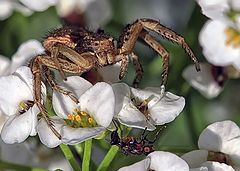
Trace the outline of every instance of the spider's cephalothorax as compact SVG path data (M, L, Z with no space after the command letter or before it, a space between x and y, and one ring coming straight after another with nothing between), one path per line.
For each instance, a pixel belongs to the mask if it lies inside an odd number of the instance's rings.
M31 69L33 74L34 84L34 100L46 121L54 133L60 138L62 137L59 134L54 128L48 117L47 113L42 102L41 91L41 77L44 76L51 87L55 90L68 96L77 103L78 101L76 97L70 92L59 87L54 80L49 69L57 69L60 73L62 77L66 80L65 73L81 74L95 67L101 67L114 64L121 61L119 77L121 79L123 78L127 69L129 58L132 60L134 67L136 71L136 75L133 83L134 87L137 87L143 75L143 70L137 55L133 51L136 41L140 38L163 57L163 62L162 81L161 85L165 86L167 79L168 73L169 55L167 51L151 36L147 30L153 31L165 38L181 45L194 62L198 71L200 68L197 59L190 48L182 37L170 29L160 24L160 22L152 19L139 19L127 26L122 33L118 41L115 42L113 38L105 34L101 31L93 32L88 31L82 28L70 27L65 27L57 29L47 35L43 43L43 45L46 50L45 54L34 57L31 63Z
M154 151L155 151L154 147L153 145L163 127L164 129L165 127L164 125L156 134L154 140L150 141L147 137L148 134L144 135L146 130L146 128L143 132L140 137L127 136L127 137L120 138L118 134L118 129L114 130L111 134L111 139L110 144L113 145L117 145L125 155L130 155L128 154L137 155L143 155L141 154L147 155Z

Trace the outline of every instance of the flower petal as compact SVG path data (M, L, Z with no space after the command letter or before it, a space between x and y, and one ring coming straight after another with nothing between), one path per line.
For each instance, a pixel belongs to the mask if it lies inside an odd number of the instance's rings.
M49 7L56 4L58 2L55 0L40 0L42 1L35 0L30 2L27 0L20 0L21 2L22 3L29 8L35 11L43 11L47 9Z
M130 88L127 84L123 83L115 83L117 84L112 84L113 92L114 90L115 100L115 113L116 115L120 112L123 107L129 103L130 103L131 99L130 101L131 96L130 92Z
M95 84L92 88L88 89L80 98L79 100L79 104L81 108L81 110L86 112L93 116L97 123L102 126L107 127L108 127L112 120L114 113L115 102L115 98L114 93L112 88L109 84L102 82Z
M117 117L120 123L127 126L132 127L143 129L145 129L147 126L147 129L151 131L156 129L156 127L148 121L144 115L136 108L136 106L131 103L129 103L125 105L116 117Z
M216 66L226 66L235 63L235 61L239 60L240 49L239 48L235 48L231 45L226 45L226 41L227 37L225 31L225 30L228 26L225 23L217 21L208 21L204 26L201 31L199 35L199 41L201 45L203 48L203 53L207 60L211 63Z
M8 73L8 68L10 64L10 60L7 58L1 55L0 56L0 76L5 75L9 74ZM1 7L1 3L0 5ZM0 10L1 12L1 8ZM1 17L1 13L0 15Z
M137 162L131 165L120 168L118 171L147 171L150 165L150 160L151 159L147 158L143 160L142 160L139 162Z
M150 169L152 169L156 171L188 171L189 169L189 167L186 162L176 155L168 152L158 151L156 151L151 153L147 156L151 159Z
M0 20L4 20L9 17L12 13L13 9L13 6L11 1L1 1L0 4Z
M65 125L62 129L61 133L62 135L62 142L66 144L72 145L80 143L91 138L95 137L104 131L106 129L103 127L85 128L73 128L66 126Z
M116 64L103 67L97 69L99 73L102 77L104 81L105 82L109 83L109 84L118 82L120 81L119 76L121 63L120 62L116 63Z
M10 117L6 122L3 127L1 133L1 137L4 142L8 144L19 143L23 142L31 133L33 128L32 129L33 123L32 125L33 119L33 115L35 115L31 113L31 109L23 114L11 116ZM35 116L36 118L36 115Z
M0 77L0 108L3 113L9 116L12 115L16 114L18 110L18 106L21 101L26 100L33 100L33 96L31 91L24 81L20 78L18 76L10 75L11 76L6 76Z
M200 72L196 72L195 67L194 65L191 65L186 68L183 72L182 76L189 82L189 84L199 91L201 94L207 98L213 98L219 95L223 88L219 86L217 82L214 79L212 75L211 69L211 65L210 65L206 63L202 63L201 66L201 70Z
M67 118L67 115L73 112L74 109L77 108L77 104L68 96L58 92L54 91L53 94L52 101L54 110L59 117L63 118ZM85 91L91 87L92 87L92 84L86 80L78 76L70 76L72 77L67 77L67 81L60 83L61 86L64 90L71 91L77 98L81 96Z
M210 151L225 152L227 155L227 153L226 149L230 149L228 148L226 148L225 143L228 143L228 147L232 148L231 143L235 139L239 139L240 137L240 131L239 127L233 122L228 120L227 121L217 122L213 123L203 130L199 137L198 144L199 148L201 149L205 149Z
M60 143L61 145L62 141L58 139L58 138L52 131L49 127L44 119L40 119L38 124L37 127L37 131L41 142L47 146L47 147L52 148L57 147ZM63 127L64 121L58 117L55 116L50 118L52 122L55 129L60 133L61 128Z
M224 18L225 12L227 12L230 8L228 0L197 0L197 2L198 2L202 9L202 13L207 16L211 18L212 19L220 19Z
M200 167L202 163L206 162L208 157L208 151L206 150L195 150L190 152L189 152L181 156L181 158L187 162L190 168L195 168Z
M235 171L232 167L226 164L217 162L211 162L209 161L202 164L202 166L204 166L208 168L208 171Z
M169 92L166 92L162 99L151 108L148 109L150 113L151 117L156 125L162 125L166 123L168 123L174 120L180 113L183 109L185 105L185 99L182 97L180 97Z
M32 39L33 40L29 40L21 44L21 45L18 49L16 53L12 56L12 60L11 67L10 66L11 73L15 72L16 69L21 66L24 65L28 64L29 62L32 58L33 57L44 52L44 49L39 41Z

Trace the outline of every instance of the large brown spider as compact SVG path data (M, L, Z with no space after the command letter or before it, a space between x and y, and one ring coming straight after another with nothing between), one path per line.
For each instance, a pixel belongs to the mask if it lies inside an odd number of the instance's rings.
M137 55L133 51L134 46L138 38L140 38L148 44L152 48L162 56L163 60L162 82L161 85L165 85L168 77L169 54L149 33L147 29L155 32L161 35L162 37L177 43L181 45L185 51L191 58L195 64L197 72L200 70L199 64L191 49L190 48L182 37L170 29L164 26L158 21L150 19L138 19L133 23L126 26L121 35L117 44L115 42L113 38L105 34L101 31L93 32L88 31L82 28L70 27L63 27L55 30L47 36L43 43L43 45L46 50L45 54L34 57L31 63L31 70L33 74L34 84L34 100L39 108L42 115L53 132L60 140L61 136L54 128L49 118L42 101L41 92L41 73L45 77L52 89L69 96L74 101L78 103L77 98L69 91L63 89L56 84L50 72L49 68L56 69L60 72L61 76L66 80L65 73L81 74L95 67L101 67L114 64L121 61L121 64L119 78L123 79L130 58L132 61L136 71L136 75L133 83L134 87L137 87L143 75L143 70Z

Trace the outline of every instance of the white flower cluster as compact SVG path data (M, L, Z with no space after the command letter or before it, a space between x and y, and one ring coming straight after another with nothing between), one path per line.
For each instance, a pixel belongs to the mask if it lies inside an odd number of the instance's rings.
M2 75L0 78L0 109L3 120L2 123L1 137L4 142L10 144L23 142L30 136L34 136L38 133L42 143L51 148L55 147L62 143L71 145L76 144L97 136L106 131L113 119L118 119L120 123L130 127L134 127L143 129L154 130L156 125L161 125L173 121L183 109L185 104L184 98L175 95L169 92L164 92L163 89L150 87L143 90L133 88L124 83L109 84L104 82L100 82L93 85L86 80L78 76L69 76L66 81L58 84L63 88L70 90L78 99L78 105L67 96L53 90L52 99L52 105L56 115L50 117L55 129L59 132L62 138L60 140L56 137L47 124L44 119L38 120L39 108L34 104L33 89L33 81L32 74L29 67L25 66L21 66L38 53L42 53L43 49L39 42L32 40L21 45L18 51L13 57L11 62L3 63ZM46 89L44 83L42 83L42 91L43 99L46 99ZM106 69L100 72L105 74Z
M199 41L202 48L203 54L207 60L211 64L202 64L202 72L197 73L193 71L193 66L189 66L183 73L183 77L195 88L200 91L201 94L208 98L213 98L219 95L223 88L225 82L227 78L239 78L240 68L240 5L239 0L197 0L197 1L201 8L203 14L210 18L205 24L202 29L199 35Z
M117 119L121 124L142 129L154 130L156 125L162 125L170 122L174 120L184 108L185 102L184 98L175 95L169 92L165 92L160 88L149 87L142 90L133 88L124 83L117 83L109 84L104 82L100 82L93 85L86 80L78 76L71 76L67 78L67 81L63 81L58 85L69 90L80 100L78 104L74 103L69 97L53 90L52 99L52 105L56 115L50 117L55 128L61 135L61 141L57 138L43 119L38 120L39 109L34 103L32 74L29 67L23 65L37 53L41 53L43 49L36 40L31 40L21 45L17 52L13 57L11 62L1 64L9 66L2 70L0 81L0 100L1 122L1 137L4 142L10 144L23 142L30 136L34 136L38 134L42 143L51 148L55 147L62 143L71 145L80 143L88 139L98 136L108 129L113 119ZM162 151L156 151L151 153L143 160L132 165L121 168L120 171L135 170L146 171L150 169L158 171L240 171L240 129L236 124L231 121L222 121L208 126L201 134L198 142L200 150L196 150L183 155L181 158L174 154ZM42 82L42 91L43 99L46 100L46 87ZM104 74L106 69L100 72ZM19 67L14 70L14 67ZM118 72L118 69L113 70Z

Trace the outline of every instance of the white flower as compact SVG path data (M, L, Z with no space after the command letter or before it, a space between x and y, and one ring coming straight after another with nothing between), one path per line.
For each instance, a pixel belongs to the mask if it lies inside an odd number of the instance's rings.
M231 20L235 20L240 17L240 12L239 14L240 9L240 5L239 0L197 0L197 1L201 7L202 11L203 14L214 20L220 20L225 22L229 22Z
M197 168L202 166L202 164L208 161L213 161L221 163L225 163L225 164L233 167L236 171L240 171L240 147L239 149L240 143L240 129L234 122L230 121L226 120L228 121L216 122L210 125L205 129L203 131L200 136L198 141L198 145L200 150L196 150L185 154L181 157L189 164L190 168ZM226 166L222 165L222 167L228 167ZM228 170L231 170L230 166Z
M202 163L200 167L196 168L193 168L189 170L191 171L235 171L232 167L225 164L224 163L214 162L207 161L207 162Z
M98 72L104 81L105 82L110 83L108 84L116 83L120 81L119 77L121 62L119 62L113 65L109 65L104 67L98 68L97 69Z
M148 130L154 130L156 125L162 125L169 122L173 121L179 114L183 110L185 103L185 98L177 96L169 92L161 92L160 88L147 88L143 90L132 88L127 85L123 83L117 83L112 85L115 94L116 102L115 112L116 116L121 123L128 126L133 127L145 129L147 126Z
M199 35L199 41L203 49L203 53L207 60L212 64L216 66L226 66L233 65L236 69L240 70L240 59L239 61L240 53L240 35L238 31L233 28L230 27L226 24L222 22L217 21L213 21L209 20L211 21L206 22Z
M184 79L188 81L190 85L197 89L202 95L210 99L216 97L222 92L223 88L216 80L216 78L222 78L221 82L225 82L224 77L223 75L214 75L214 73L212 72L214 68L210 64L204 63L202 63L201 66L201 70L200 72L196 72L195 67L194 65L190 65L183 71L182 75L184 78Z
M28 16L32 14L34 10L35 11L43 11L47 9L49 7L55 4L56 4L57 0L40 0L42 1L34 0L30 1L26 0L19 0L19 2L16 0L1 0L0 3L0 20L3 20L7 18L11 15L14 10L21 12L24 15Z
M147 171L150 169L157 171L189 171L189 168L186 162L176 155L168 152L158 151L157 151L150 153L145 159L132 165L121 168L117 171L130 171L134 170L141 171Z
M11 57L11 61L7 58L3 56L0 55L0 75L8 75L16 71L17 68L23 65L27 65L33 57L44 52L44 49L39 41L32 39L22 43L19 47L16 53Z
M4 142L10 144L23 142L29 135L32 136L36 135L36 131L37 115L39 112L38 107L34 104L33 99L33 95L32 74L29 68L24 66L17 69L12 75L0 77L0 109L1 113L7 116L8 118L4 124L1 133L1 137ZM42 92L44 96L46 94L46 90L44 85L42 85Z
M68 77L66 81L60 84L62 88L66 87L66 89L72 91L78 99L79 103L77 104L71 100L68 96L55 92L53 94L53 106L55 113L56 111L57 116L51 118L55 128L60 134L62 138L59 140L48 127L43 119L41 119L37 127L39 136L42 143L46 145L51 148L57 146L62 143L71 145L79 143L91 138L95 137L104 131L110 124L112 120L114 113L115 100L113 91L111 86L106 83L102 82L98 83L93 86L87 81L80 77L76 76L71 76L73 77Z

